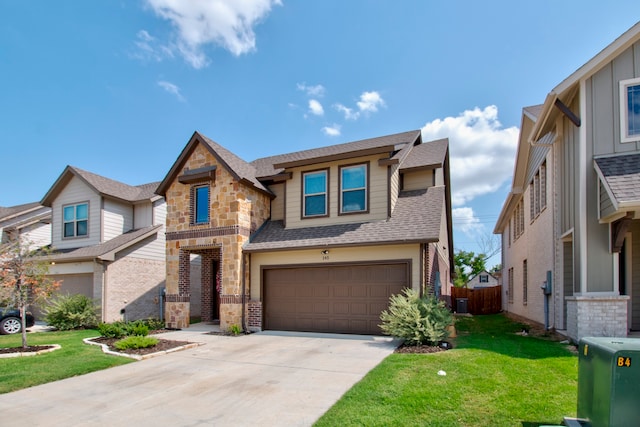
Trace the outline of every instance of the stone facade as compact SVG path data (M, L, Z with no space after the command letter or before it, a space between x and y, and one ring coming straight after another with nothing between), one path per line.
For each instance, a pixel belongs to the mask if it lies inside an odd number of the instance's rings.
M573 296L567 298L567 334L573 341L578 342L581 338L589 336L598 337L626 337L628 329L628 314L627 310L629 298L628 296L605 296L601 297L585 296Z
M191 170L215 167L214 179L205 178L199 182L185 184L176 179L171 184L166 192L167 208L167 261L166 265L167 289L167 326L175 328L183 328L189 326L189 304L190 298L189 259L192 254L202 255L202 320L209 320L209 315L216 300L212 294L211 283L215 283L215 291L220 302L219 314L221 329L226 330L232 325L242 326L243 296L249 295L249 288L243 290L242 285L248 286L248 280L243 280L242 273L248 274L242 266L242 248L251 235L269 216L270 196L238 181L203 144L198 143L182 167ZM192 218L193 206L192 188L196 186L209 185L209 222L205 224L193 224ZM218 271L210 270L213 260L217 261Z

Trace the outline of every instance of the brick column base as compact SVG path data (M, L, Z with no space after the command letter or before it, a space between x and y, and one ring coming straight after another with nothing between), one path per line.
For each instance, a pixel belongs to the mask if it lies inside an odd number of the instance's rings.
M258 332L262 330L262 301L249 301L247 305L247 310L248 322L247 326L250 331L254 332Z

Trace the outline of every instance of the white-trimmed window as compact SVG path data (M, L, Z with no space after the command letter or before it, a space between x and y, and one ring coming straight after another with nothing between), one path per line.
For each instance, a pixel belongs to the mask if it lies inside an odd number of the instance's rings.
M547 195L546 188L546 160L539 168L530 184L530 211L531 221L532 223L546 207L547 203L546 199Z
M83 237L88 235L88 202L63 206L63 238Z
M640 78L620 81L620 106L621 128L621 142L627 142L636 141L640 140Z
M508 284L508 291L507 289L508 297L508 303L513 305L514 301L514 286L513 282L514 278L514 269L509 267L508 272L508 278L507 276Z
M340 168L340 214L349 213L366 212L368 209L367 191L368 171L367 164L359 164L361 165L345 166Z
M484 275L483 274L479 275L479 283L487 283L489 282L488 277L488 275Z
M328 215L328 170L321 170L319 171L307 172L302 174L303 186L303 217L319 217Z

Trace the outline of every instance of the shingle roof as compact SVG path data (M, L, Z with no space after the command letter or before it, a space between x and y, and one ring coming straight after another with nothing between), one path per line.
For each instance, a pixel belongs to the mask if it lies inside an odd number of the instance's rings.
M618 204L640 204L640 154L629 154L595 159L595 164L611 193Z
M23 212L29 211L41 206L39 202L33 202L31 203L23 204L10 207L0 207L0 222L8 218L22 213Z
M71 166L67 166L60 176L42 200L42 204L49 206L57 195L70 180L72 176L76 176L101 195L110 197L133 203L150 199L156 196L154 192L159 183L155 182L137 186L133 186L90 172Z
M162 225L155 225L127 232L101 244L85 247L61 250L56 250L47 257L48 260L55 261L64 261L88 259L101 258L113 253L121 251L143 239L152 235L161 229Z
M239 179L245 179L261 190L269 192L256 177L256 170L255 166L243 160L233 153L207 137L198 133L204 142L206 142L226 165L229 170L237 175Z
M282 221L268 221L244 248L248 252L252 252L295 249L302 248L374 245L402 243L422 243L438 241L440 236L442 216L445 199L445 187L431 187L425 190L407 191L400 193L394 212L389 220L289 229L285 229Z
M448 147L448 139L439 139L441 140L432 141L423 143L412 148L411 152L401 164L400 169L403 170L426 167L430 168L439 167L444 167L445 159Z
M360 155L364 152L377 149L393 151L407 144L413 144L420 136L421 132L420 129L406 132L335 145L306 150L273 156L254 160L251 164L256 168L256 176L260 178L272 176L282 172L284 167L299 164L313 163L331 160L336 157L352 154L356 156Z

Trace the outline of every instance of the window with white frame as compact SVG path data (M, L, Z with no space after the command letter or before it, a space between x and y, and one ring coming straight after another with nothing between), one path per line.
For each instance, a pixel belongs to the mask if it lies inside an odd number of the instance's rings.
M487 283L489 282L488 278L488 275L483 275L482 273L479 277L479 283Z
M524 232L524 204L522 199L516 206L513 216L513 241L517 240Z
M328 216L328 170L321 170L317 171L303 173L303 217L313 217Z
M88 203L79 203L81 204L68 205L63 207L63 237L66 238L83 237L88 235Z
M546 160L539 168L530 184L530 210L531 222L533 222L537 217L546 207L547 203L546 199L547 195L546 186Z
M620 107L621 129L621 142L627 142L636 141L640 140L640 78L620 81Z
M367 175L368 169L366 164L360 164L362 165L346 166L340 168L340 213L354 213L367 211L367 183L368 179Z

